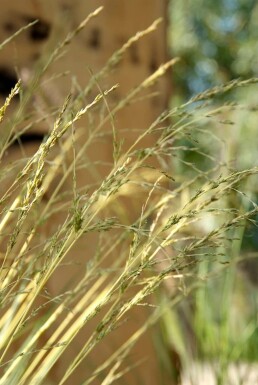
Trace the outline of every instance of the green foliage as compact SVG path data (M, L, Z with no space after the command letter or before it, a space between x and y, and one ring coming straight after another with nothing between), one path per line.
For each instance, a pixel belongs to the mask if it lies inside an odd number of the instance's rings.
M246 79L257 75L258 70L257 63L257 55L258 51L257 40L258 35L257 24L258 6L255 0L240 1L236 0L189 0L185 2L176 0L171 2L170 10L171 20L171 47L173 54L181 57L181 66L175 69L175 77L174 81L177 86L177 90L182 98L188 97L207 88L224 83L233 79L240 78Z
M240 80L249 82L248 78L257 76L257 2L226 0L214 1L190 0L185 3L176 0L171 3L171 26L170 35L172 52L181 57L181 65L174 69L174 78L175 88L178 94L172 102L173 105L191 96L198 102L199 98L192 95L211 86L218 90L225 81L231 81L233 92L228 87L228 93L217 95L213 99L214 106L220 106L218 110L209 111L209 100L207 104L208 112L203 120L196 123L192 110L188 108L189 120L184 122L188 127L187 137L178 138L179 148L181 155L176 162L177 169L186 174L206 177L214 161L223 168L225 163L229 164L229 169L242 171L257 165L257 107L256 86L237 89ZM220 207L220 214L213 217L209 213L203 226L213 229L214 221L218 221L231 210L240 210L243 215L250 210L254 210L250 217L239 221L235 228L228 229L229 243L219 246L217 257L208 258L212 249L206 249L202 256L204 261L198 265L198 274L203 278L203 283L187 301L182 302L178 310L185 321L181 333L186 345L190 339L190 353L185 354L185 361L199 360L211 363L218 385L231 382L227 376L227 369L231 362L247 361L252 362L257 361L257 242L257 180L252 176L249 181L239 180L224 200L217 196L214 203ZM241 375L237 379L241 384ZM208 91L211 97L213 91ZM196 110L201 107L197 105Z

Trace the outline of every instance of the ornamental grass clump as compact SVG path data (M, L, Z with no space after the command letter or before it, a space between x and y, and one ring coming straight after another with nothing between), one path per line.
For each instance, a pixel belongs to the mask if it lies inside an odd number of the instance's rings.
M32 96L41 85L49 67L93 16L97 16L99 9L91 15L71 34L36 68L34 76L26 87L19 81L0 110L1 128L1 171L0 221L1 263L0 361L1 371L0 385L45 384L72 384L79 379L82 384L96 383L107 384L139 379L144 383L144 372L141 368L151 351L140 357L131 353L147 334L147 340L151 340L151 334L160 335L155 325L163 320L163 327L171 309L202 285L203 280L211 278L199 272L201 263L222 261L224 270L231 261L227 253L236 229L255 215L257 208L245 186L253 186L258 167L236 170L225 154L225 144L219 134L232 110L238 107L232 104L217 105L216 98L220 95L257 82L257 79L233 82L198 95L183 105L163 112L152 124L139 134L132 145L125 147L121 135L116 129L116 114L132 102L140 103L141 93L153 85L178 59L169 60L112 107L110 97L120 84L103 89L101 83L133 43L157 27L159 21L127 42L107 63L103 70L91 76L89 84L78 94L69 94L58 110L49 107L40 118L28 108ZM172 323L167 331L170 337L157 344L155 356L161 374L164 369L172 379L174 361L166 361L167 352L175 348L183 359L184 349L176 340L176 326ZM96 154L98 140L104 138L106 129L113 144L110 162L104 165L105 173L98 174L98 159L91 157L92 148ZM25 144L35 126L44 121L53 123L40 142ZM230 198L234 194L249 200L251 206L246 209L237 201L232 205ZM13 98L20 94L19 106L10 118L6 116ZM214 144L211 152L206 142L207 138ZM89 93L97 89L97 95L91 98Z

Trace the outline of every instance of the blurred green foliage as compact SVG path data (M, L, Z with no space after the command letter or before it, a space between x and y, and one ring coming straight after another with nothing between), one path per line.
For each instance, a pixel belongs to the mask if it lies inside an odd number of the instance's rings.
M257 26L258 14L258 4L256 0L173 0L170 5L171 24L169 36L172 55L181 57L181 63L174 69L174 83L176 87L176 94L184 99L207 88L224 83L235 78L249 78L258 75L258 30Z
M200 264L198 274L203 277L204 283L191 297L190 301L183 301L181 310L188 327L182 333L182 338L187 334L187 330L192 329L192 356L196 358L216 360L220 361L220 369L230 361L244 360L257 361L258 353L258 320L257 316L258 306L258 217L256 213L250 220L244 221L232 236L232 240L227 249L220 250L225 259L218 260ZM254 0L172 0L170 4L170 26L169 37L172 56L179 56L182 60L173 70L174 93L171 103L175 107L208 88L219 86L234 79L248 79L258 76L258 2ZM178 137L175 143L180 149L180 163L175 163L178 173L195 176L196 170L204 172L211 167L211 159L216 163L227 164L230 170L241 170L258 165L257 149L257 84L225 94L217 100L213 99L210 104L197 105L195 110L187 111L194 119L194 124L188 125L187 137ZM225 205L229 209L239 207L243 213L258 205L258 182L256 176L232 190ZM216 119L212 120L207 112L211 105L233 105L214 115ZM196 117L201 115L204 119L196 121ZM225 261L229 262L229 267L223 265ZM222 143L220 151L217 143ZM204 223L209 227L212 223Z

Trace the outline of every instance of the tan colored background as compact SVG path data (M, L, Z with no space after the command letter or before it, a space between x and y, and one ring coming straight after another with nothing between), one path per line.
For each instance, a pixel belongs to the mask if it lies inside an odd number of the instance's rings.
M156 19L161 16L164 20L157 30L142 39L129 50L116 69L107 77L99 81L99 86L104 90L117 83L119 87L110 99L111 106L116 104L126 93L154 72L167 59L166 40L166 0L108 0L104 1L68 0L64 1L42 0L12 0L1 2L0 25L0 40L2 41L23 26L35 19L39 19L39 24L25 31L0 51L0 99L1 104L8 93L8 87L13 86L17 78L21 78L25 87L32 77L38 62L70 31L74 29L89 13L101 5L106 6L98 17L90 21L86 28L77 36L67 48L67 52L49 68L45 76L45 80L59 73L67 73L62 77L40 86L40 92L32 96L30 104L40 118L48 109L60 105L70 90L75 94L86 85L90 77L88 67L95 74L101 69L113 52L119 48L135 33L146 28ZM134 130L146 129L151 123L166 107L170 88L169 75L160 80L151 92L159 92L156 96L129 106L115 117L115 124L125 141L125 148L134 141L135 135ZM132 373L116 383L133 385L140 384L156 385L160 383L161 375L158 371L158 358L153 347L151 334L147 334L130 356L131 363L145 358L145 361ZM108 339L104 348L93 355L92 360L96 365L112 353L117 342L121 343L145 320L145 311L137 310L126 327L114 334L113 339ZM104 162L112 162L112 137L108 128L104 139L87 153L92 162L98 159ZM56 366L48 383L57 384L60 377L83 340L81 335L66 355L61 365ZM50 284L48 290L55 295L60 291L59 284L72 276L69 266L60 270ZM91 366L86 363L80 366L79 370L66 384L76 385L91 373ZM32 132L45 132L52 128L53 121L50 119L31 128ZM6 161L19 158L21 155L17 148L9 150ZM84 256L87 246L83 245L75 252L77 260ZM86 173L80 175L80 183L84 184L89 182L90 176ZM87 135L87 119L80 123ZM96 92L91 94L86 102L92 100L99 91L96 85ZM35 148L35 144L25 149L29 155ZM107 169L99 167L100 175L105 175ZM154 142L155 138L149 138L145 146ZM15 107L15 101L12 107L13 111Z

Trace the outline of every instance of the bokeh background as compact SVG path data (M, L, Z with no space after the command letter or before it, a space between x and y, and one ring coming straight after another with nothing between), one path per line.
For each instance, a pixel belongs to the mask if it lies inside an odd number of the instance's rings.
M232 235L232 243L221 253L225 256L218 261L200 263L199 272L204 281L201 288L197 290L191 298L180 305L178 313L183 312L186 323L182 336L181 348L187 345L187 330L193 330L192 354L203 361L220 362L220 370L232 361L250 361L257 364L258 350L257 307L258 303L258 233L257 226L258 217L254 215L250 221L243 221L241 225ZM258 5L256 0L188 0L184 1L172 0L169 7L170 22L169 33L169 45L171 54L181 57L180 65L176 66L173 73L174 93L170 104L175 107L211 87L219 87L223 84L234 80L238 81L257 77L258 73ZM205 127L205 134L201 135L192 128L191 135L178 141L190 150L181 154L185 161L192 162L200 169L205 170L207 166L199 152L191 151L195 146L198 139L198 147L216 157L217 161L229 160L232 168L239 170L257 165L258 138L257 115L258 102L256 84L224 93L213 100L214 105L234 105L230 112L224 111L223 115L218 115L215 123ZM253 178L246 184L241 186L246 193L233 192L228 201L230 207L240 206L242 211L255 207L258 201L257 178ZM213 133L224 145L224 153L219 152ZM180 165L182 174L189 172L189 167ZM223 369L217 376L217 383L223 379ZM226 269L220 268L224 263L230 263ZM240 375L233 383L240 383ZM203 226L213 226L209 221ZM244 383L249 380L245 377Z

